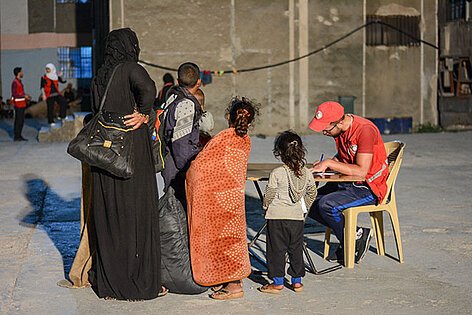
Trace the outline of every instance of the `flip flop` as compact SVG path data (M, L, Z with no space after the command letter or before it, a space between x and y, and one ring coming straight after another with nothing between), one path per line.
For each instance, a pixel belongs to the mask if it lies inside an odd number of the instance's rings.
M223 289L223 285L221 285L223 284L211 287L211 290L214 292L221 291L219 290Z
M158 294L158 297L161 297L166 295L169 291L169 289L165 288L167 287L162 286L161 290Z
M272 284L266 284L259 288L260 291L264 293L275 294L279 294L283 287L280 289L274 288L275 284L273 287Z
M302 292L303 290L303 284L300 283L300 286L295 286L295 284L291 284L290 283L289 288L295 292Z
M211 298L214 299L219 300L236 299L241 298L244 296L244 292L243 291L237 292L232 293L226 289L222 289L218 291L217 291L210 295Z

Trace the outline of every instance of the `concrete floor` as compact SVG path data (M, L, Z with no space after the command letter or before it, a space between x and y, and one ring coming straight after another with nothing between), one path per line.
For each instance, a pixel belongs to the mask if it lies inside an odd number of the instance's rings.
M37 131L44 121L28 120L23 134L30 141L18 143L12 141L12 120L0 120L0 314L85 314L132 313L157 314L166 312L172 314L256 313L263 314L305 313L330 314L386 313L391 314L443 314L447 313L468 314L472 313L472 171L472 132L427 134L413 134L384 136L385 141L400 139L407 144L396 188L405 263L398 264L389 218L385 218L386 232L386 251L391 257L382 257L375 254L375 241L362 263L349 270L344 268L321 275L307 274L304 280L305 290L301 294L285 290L278 295L264 295L256 290L266 280L254 275L244 281L245 297L239 300L215 301L208 298L206 294L188 296L172 294L150 301L135 303L99 300L91 289L64 289L55 285L69 269L79 241L80 212L80 167L79 162L66 154L66 143L38 143L36 139ZM334 141L326 137L315 135L304 137L309 162L315 160L323 153L328 156L334 153ZM254 234L264 221L252 183L247 183L247 217L249 234ZM254 137L250 162L274 162L271 152L273 137L263 138ZM321 258L323 235L307 236L308 247L313 251L312 257L319 270L333 266ZM371 225L367 215L360 215L360 225ZM307 232L317 230L321 226L309 221ZM265 270L261 265L253 260L253 270ZM264 242L257 245L264 249Z

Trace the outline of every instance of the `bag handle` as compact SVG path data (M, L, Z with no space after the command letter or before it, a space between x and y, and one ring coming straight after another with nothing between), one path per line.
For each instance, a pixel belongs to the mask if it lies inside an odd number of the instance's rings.
M103 96L102 101L101 101L98 113L101 113L105 102L108 90L111 84L113 78L116 71L120 65L120 64L114 68L109 80L107 84L106 89Z

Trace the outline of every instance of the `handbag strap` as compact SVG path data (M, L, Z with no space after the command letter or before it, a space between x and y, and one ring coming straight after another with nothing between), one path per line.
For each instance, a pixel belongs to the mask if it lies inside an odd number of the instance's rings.
M116 71L120 65L120 64L114 68L109 80L106 87L102 100L100 104L99 111L97 112L101 113L104 105L105 103L106 98L108 90L111 84L113 78Z

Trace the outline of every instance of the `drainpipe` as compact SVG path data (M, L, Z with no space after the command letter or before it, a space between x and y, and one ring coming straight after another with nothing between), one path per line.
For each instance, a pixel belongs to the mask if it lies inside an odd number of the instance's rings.
M289 65L289 128L294 130L295 126L295 96L294 69L295 65L292 61ZM294 10L294 0L289 0L289 60L295 59L295 33Z
M299 61L299 124L301 129L305 131L308 120L308 112L309 82L308 69L309 67L308 58L305 58ZM308 54L308 0L299 0L299 56Z

